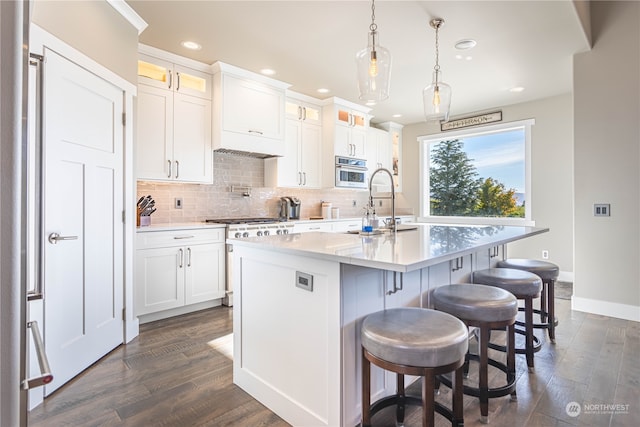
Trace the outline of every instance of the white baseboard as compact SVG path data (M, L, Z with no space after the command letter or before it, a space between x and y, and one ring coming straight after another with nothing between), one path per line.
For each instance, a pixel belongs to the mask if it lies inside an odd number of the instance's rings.
M571 301L573 310L627 320L638 322L640 322L640 307L631 305L610 302L572 296Z
M559 274L557 281L568 282L574 282L574 272L560 271Z

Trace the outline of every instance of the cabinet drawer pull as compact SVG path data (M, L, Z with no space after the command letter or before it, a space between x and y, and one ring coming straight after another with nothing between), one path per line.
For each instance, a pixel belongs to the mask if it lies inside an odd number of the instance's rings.
M196 237L193 235L182 235L180 236L174 236L173 238L177 240L182 239L188 239Z
M251 133L255 133L261 135L263 135L263 132L261 131L249 129L248 132Z

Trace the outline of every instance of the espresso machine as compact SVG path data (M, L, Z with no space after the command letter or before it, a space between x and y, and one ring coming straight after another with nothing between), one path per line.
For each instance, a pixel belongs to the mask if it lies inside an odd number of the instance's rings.
M300 219L301 202L298 198L290 196L280 197L280 209L279 218L283 221Z

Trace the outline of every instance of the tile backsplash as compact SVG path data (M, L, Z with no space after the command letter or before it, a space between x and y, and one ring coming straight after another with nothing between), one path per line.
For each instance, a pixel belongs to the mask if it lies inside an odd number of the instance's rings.
M277 217L279 213L279 199L283 196L294 196L301 200L301 219L307 219L311 216L321 216L321 202L331 202L333 207L339 208L340 218L359 217L368 199L368 192L364 190L332 189L308 189L264 187L264 160L235 154L214 152L214 184L190 184L137 181L137 197L151 195L156 202L157 211L152 215L152 224L199 222L212 218L251 217L265 216L270 217ZM402 194L398 194L396 200L396 215L413 214L413 210L406 207ZM390 200L384 200L382 207L377 208L378 215L389 215L391 210ZM182 209L175 209L175 198L181 198L183 203ZM244 195L245 189L251 192L249 196Z

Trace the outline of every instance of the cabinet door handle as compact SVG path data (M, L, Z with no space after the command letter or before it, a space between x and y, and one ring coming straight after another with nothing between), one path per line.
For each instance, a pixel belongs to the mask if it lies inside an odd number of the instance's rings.
M248 132L251 133L255 133L261 135L263 135L263 132L261 131L249 129Z
M304 179L303 181L303 185L305 185L305 187L307 182L306 177L306 172L303 172L302 174Z
M180 73L178 72L176 72L177 83L176 87L176 91L179 91L180 87Z
M302 107L300 106L298 106L298 120L302 120Z
M175 162L176 166L176 173L175 177L176 179L179 178L179 161L176 160Z
M168 88L171 89L172 87L172 80L173 82L172 72L170 69L168 72Z
M184 252L182 248L180 248L179 251L179 268L183 268L183 262Z
M191 267L191 249L189 248L187 248L187 267Z
M306 120L307 118L306 107L302 107L303 115L303 120Z
M302 185L302 173L300 172L298 172L298 185Z
M171 160L167 160L168 164L168 176L166 177L171 178L172 174L172 164Z

